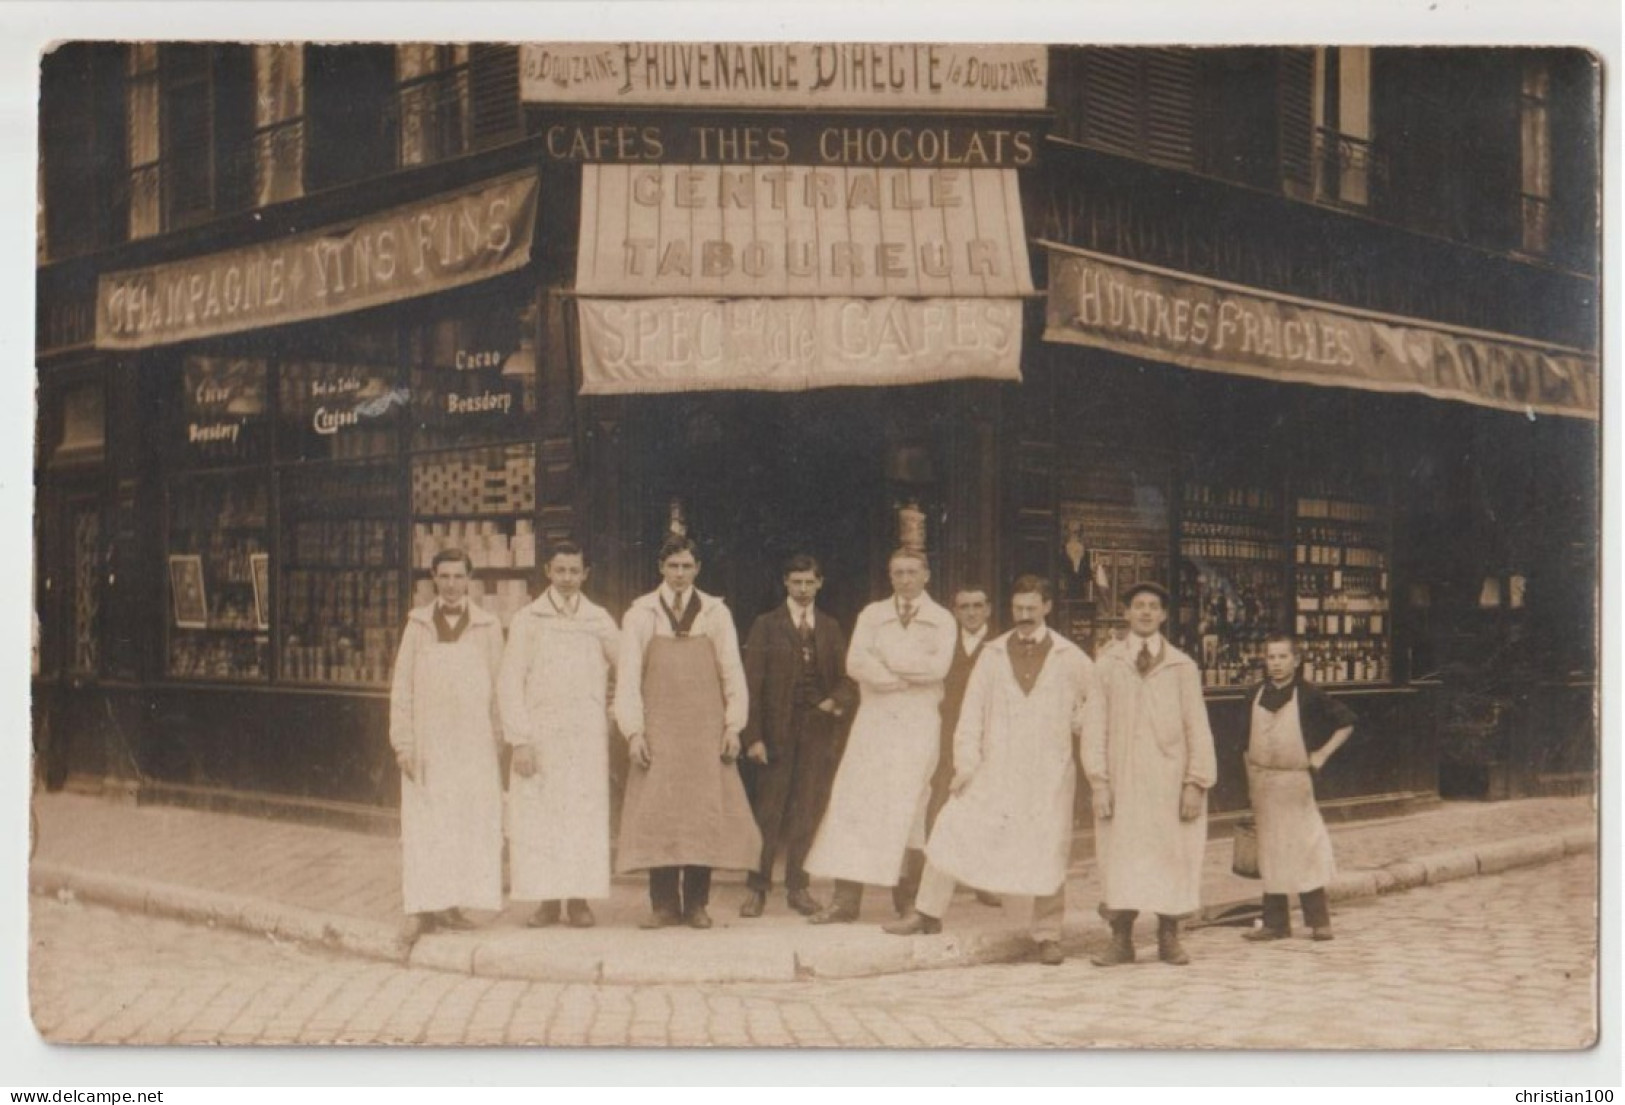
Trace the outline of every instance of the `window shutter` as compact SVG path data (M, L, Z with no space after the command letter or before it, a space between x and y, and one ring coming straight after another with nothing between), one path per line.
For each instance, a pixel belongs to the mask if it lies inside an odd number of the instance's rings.
M163 164L161 186L168 212L168 226L181 226L210 214L213 176L211 130L210 59L208 46L186 44L160 47L162 100L160 123Z
M1194 55L1186 49L1157 49L1144 52L1145 80L1145 154L1150 159L1187 168L1194 166L1194 136L1196 67Z
M1289 194L1308 196L1313 188L1313 148L1314 126L1313 114L1314 54L1312 49L1294 48L1281 51L1279 75L1279 142L1281 179Z
M254 176L254 84L252 46L240 45L216 45L214 62L216 195L215 210L220 213L242 210L252 203Z
M1082 126L1083 140L1091 144L1128 153L1137 153L1139 142L1138 111L1138 65L1132 49L1118 47L1108 48L1085 48L1081 66L1085 108Z
M519 50L517 46L473 45L470 49L469 69L472 127L472 148L482 148L517 139L522 130L519 90Z
M58 47L42 59L40 130L43 201L46 209L42 235L50 257L69 256L94 247L96 220L89 215L97 208L96 182L98 166L95 159L92 78L92 54L89 44L73 43Z

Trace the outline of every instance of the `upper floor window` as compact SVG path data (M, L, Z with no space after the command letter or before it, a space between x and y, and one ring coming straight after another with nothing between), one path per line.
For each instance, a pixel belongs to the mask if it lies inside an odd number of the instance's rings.
M68 42L56 46L41 58L39 167L38 256L39 263L92 250L123 236L125 219L120 204L125 190L122 182L124 109L122 86L125 62L121 46L109 43Z
M1191 169L1195 163L1197 64L1195 51L1179 48L1091 47L1059 52L1055 85L1069 102L1058 104L1059 127L1070 125L1070 137L1087 144L1165 164Z
M1372 141L1371 52L1369 47L1328 47L1316 49L1313 93L1315 198L1362 208L1369 205L1374 162Z
M1526 63L1522 73L1520 103L1520 248L1526 253L1543 254L1547 252L1551 243L1552 160L1551 87L1550 73L1545 58L1532 58Z
M304 47L296 45L255 45L254 50L255 97L254 165L254 194L256 207L300 197L304 190L305 114Z
M254 155L250 144L254 95L249 47L230 45L136 43L129 46L126 80L126 151L129 176L128 237L139 239L249 205Z

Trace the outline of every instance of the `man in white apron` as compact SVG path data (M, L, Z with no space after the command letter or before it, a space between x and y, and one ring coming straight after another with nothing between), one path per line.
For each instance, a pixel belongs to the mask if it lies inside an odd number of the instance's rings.
M938 932L957 881L1030 900L1031 936L1043 964L1060 965L1064 958L1060 942L1065 900L1065 877L1070 856L1076 771L1074 748L1093 681L1093 664L1081 649L1048 629L1045 621L1053 608L1049 581L1025 574L1014 583L1011 606L1015 629L985 645L971 674L956 727L950 796L932 828L915 907L903 921L883 927L894 935Z
M1299 893L1305 921L1316 941L1333 938L1325 888L1336 871L1331 843L1315 799L1312 778L1351 735L1356 719L1353 712L1297 677L1300 660L1293 638L1277 634L1266 641L1265 665L1268 679L1250 695L1251 726L1247 757L1249 789L1259 844L1259 865L1264 889L1262 926L1243 935L1253 941L1285 939L1291 935L1289 895ZM1307 750L1310 742L1318 746L1312 754Z
M403 937L408 944L427 931L473 927L461 909L501 910L502 811L495 684L504 644L500 620L467 598L473 563L462 549L446 549L434 556L432 570L437 596L433 603L412 610L403 631L392 680L390 739L402 776L403 903L408 917Z
M1167 591L1156 583L1141 580L1126 591L1128 636L1101 649L1096 658L1097 689L1086 705L1082 764L1091 786L1097 857L1102 884L1100 911L1111 927L1110 947L1090 959L1105 968L1135 961L1132 928L1139 911L1158 915L1158 957L1165 963L1182 966L1190 961L1180 939L1180 919L1198 910L1207 834L1207 792L1216 780L1215 752L1199 672L1193 660L1162 637L1170 600Z
M707 910L712 869L749 870L756 868L763 845L736 763L740 752L740 733L748 721L748 690L733 619L723 601L692 586L701 568L693 540L675 535L667 539L658 554L663 585L634 601L624 617L615 706L616 721L629 743L630 765L617 845L616 872L648 871L652 912L640 925L650 929L682 924L701 930L713 927Z
M607 703L609 679L618 658L619 632L611 614L581 594L588 570L583 549L573 542L558 542L550 548L545 564L549 589L514 616L499 678L499 694L505 738L514 749L509 790L509 838L511 894L514 899L541 903L526 924L533 928L559 924L562 912L572 927L591 927L595 921L587 900L610 895L610 807Z
M805 865L809 873L835 879L834 901L809 919L814 924L851 923L858 918L865 883L890 887L898 884L907 848L924 848L926 814L940 737L940 702L958 631L954 618L924 592L930 576L924 551L904 548L893 552L888 565L894 595L865 608L857 619L847 657L847 673L860 687L860 703L836 776L829 804Z

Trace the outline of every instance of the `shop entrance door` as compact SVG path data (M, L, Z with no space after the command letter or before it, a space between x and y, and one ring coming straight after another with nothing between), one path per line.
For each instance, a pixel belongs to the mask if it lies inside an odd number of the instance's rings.
M819 601L850 631L855 616L873 597L873 565L884 558L886 519L884 464L885 436L877 395L840 391L791 394L717 393L667 402L664 412L649 411L657 423L669 417L663 442L648 455L654 463L646 487L659 490L652 506L658 511L679 499L704 555L700 588L726 597L743 636L756 616L784 599L780 573L785 559L800 551L817 556L825 571L825 586Z

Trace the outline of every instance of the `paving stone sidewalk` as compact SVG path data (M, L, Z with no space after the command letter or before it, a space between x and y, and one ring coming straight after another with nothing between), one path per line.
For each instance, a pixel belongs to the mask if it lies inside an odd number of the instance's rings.
M870 890L860 924L816 927L786 910L781 892L771 896L765 917L747 921L736 917L743 879L719 873L712 897L713 931L635 929L647 906L642 879L617 879L610 900L593 903L600 925L589 930L523 928L530 903L515 903L471 933L426 936L408 954L395 938L401 922L399 843L389 837L176 807L143 806L74 794L37 795L39 829L30 882L35 893L65 893L125 908L268 933L379 958L495 978L597 982L763 981L861 976L1021 958L1030 951L1017 910L986 907L962 890L940 936L897 939L877 927L892 916L888 893ZM1590 798L1543 798L1497 803L1445 803L1404 817L1330 825L1341 874L1330 889L1334 902L1548 861L1596 848L1596 813ZM1204 922L1243 919L1259 894L1258 883L1230 874L1231 841L1211 841L1204 876ZM1067 942L1077 954L1104 938L1094 907L1099 895L1090 845L1080 838L1068 883Z

